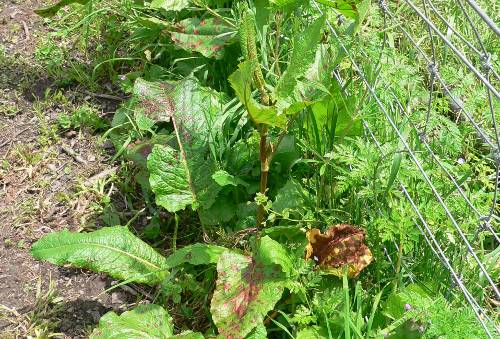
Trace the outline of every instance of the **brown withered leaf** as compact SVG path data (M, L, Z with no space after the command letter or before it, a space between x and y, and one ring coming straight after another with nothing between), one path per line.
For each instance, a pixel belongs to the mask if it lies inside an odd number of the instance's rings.
M343 266L348 264L348 274L349 278L356 277L364 268L370 264L373 258L370 249L364 244L365 235L364 230L348 224L340 224L330 227L323 235L319 229L310 229L307 233L308 244L306 248L306 259L313 259L321 271L341 277L343 274Z

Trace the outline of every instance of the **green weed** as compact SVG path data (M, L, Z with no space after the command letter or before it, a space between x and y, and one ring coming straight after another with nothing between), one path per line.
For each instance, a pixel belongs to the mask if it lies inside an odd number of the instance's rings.
M417 58L413 47L365 0L353 7L342 1L319 1L325 13L322 17L308 3L300 1L189 1L145 3L83 0L80 7L61 16L62 39L77 39L87 64L73 61L51 44L38 50L42 59L55 51L72 70L72 80L96 88L99 79L110 79L131 96L115 113L109 129L101 136L111 140L123 167L118 187L129 214L119 212L112 201L107 179L80 190L98 196L94 208L108 227L85 233L60 232L47 235L32 246L32 253L38 259L101 271L125 282L141 283L154 287L154 305L141 305L121 315L107 313L91 336L98 338L122 334L132 328L140 328L142 336L216 336L234 337L361 338L480 337L484 333L462 295L449 287L452 280L418 230L412 204L401 193L401 183L407 189L467 286L483 306L494 296L479 283L479 268L467 261L457 233L444 210L436 207L434 195L396 133L382 113L325 24L342 14L346 20L335 27L371 85L389 89L378 93L404 142L408 144L479 255L491 261L497 244L488 233L477 234L477 217L428 151L417 130L426 127L426 141L451 176L457 177L481 214L487 214L492 203L492 165L477 142L473 129L453 112L442 88L435 88L435 98L427 115L429 90L425 61ZM447 54L442 54L443 76L458 91L463 91L473 116L481 117L482 103L477 82L454 70L460 65ZM59 116L58 125L64 129L88 127L97 132L107 126L91 107L83 106ZM389 6L421 36L422 49L431 50L430 41L407 7L396 3ZM458 23L462 18L453 6L446 10ZM50 127L39 117L42 134L50 136ZM56 14L58 6L38 12L47 16ZM395 98L407 105L405 113L395 105ZM135 225L143 213L149 215L143 225ZM368 127L375 132L377 144L368 136ZM453 326L453 319L458 319L467 326ZM342 77L342 84L331 77L334 72ZM490 34L484 40L493 45ZM84 34L75 37L77 28Z

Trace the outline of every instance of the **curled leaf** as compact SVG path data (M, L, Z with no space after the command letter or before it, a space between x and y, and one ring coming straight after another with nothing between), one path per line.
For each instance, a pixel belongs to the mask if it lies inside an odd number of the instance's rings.
M348 276L351 278L356 277L364 268L370 264L373 258L370 250L364 243L365 234L363 230L347 224L341 224L330 227L323 235L319 229L310 229L307 233L308 244L306 248L306 259L313 259L316 263L319 269L327 273L342 277L342 267L348 264Z

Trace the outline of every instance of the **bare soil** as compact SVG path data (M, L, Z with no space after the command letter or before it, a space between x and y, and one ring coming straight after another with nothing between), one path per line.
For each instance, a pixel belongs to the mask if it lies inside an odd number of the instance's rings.
M39 65L34 55L39 37L44 36L48 29L33 10L47 1L35 0L2 0L0 4L0 338L21 338L29 336L36 337L41 334L58 334L61 338L86 338L103 313L125 303L131 296L120 290L109 293L102 293L112 283L104 276L67 268L61 268L34 260L29 252L31 244L47 233L64 229L77 230L93 217L93 204L96 197L91 188L96 174L109 172L109 156L99 144L96 136L85 130L61 131L52 129L59 113L86 101L100 108L100 112L108 112L115 103L104 101L99 102L68 89L57 89L45 75L43 65ZM54 91L61 90L64 100L47 99L45 95L47 89Z

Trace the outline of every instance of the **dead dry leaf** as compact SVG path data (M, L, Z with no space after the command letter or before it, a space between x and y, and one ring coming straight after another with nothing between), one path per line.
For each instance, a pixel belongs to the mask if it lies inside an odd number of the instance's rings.
M318 268L325 273L342 277L342 267L348 264L348 274L349 278L356 277L364 268L370 264L373 258L371 251L364 242L365 236L364 230L348 224L341 224L330 227L323 235L319 229L310 229L307 233L308 244L306 248L306 259L313 259L316 263Z

